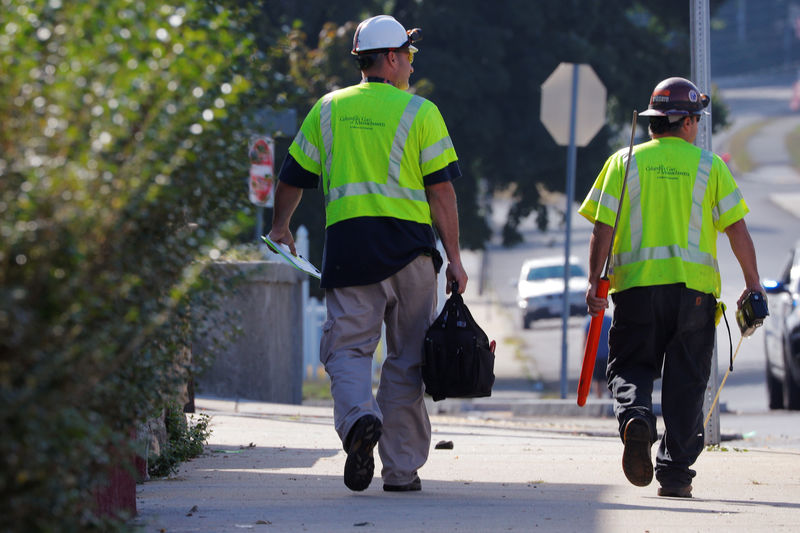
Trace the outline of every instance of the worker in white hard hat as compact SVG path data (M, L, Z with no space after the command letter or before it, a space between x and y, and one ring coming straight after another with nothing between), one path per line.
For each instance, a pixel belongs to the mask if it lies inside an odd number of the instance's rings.
M397 492L422 490L418 471L427 460L432 432L423 397L422 365L424 336L435 316L438 271L444 262L435 246L434 225L447 255L447 286L456 281L459 293L467 287L467 275L461 263L456 195L451 181L461 176L454 147L438 108L430 101L407 92L420 29L407 30L391 16L380 15L361 22L355 32L352 50L362 74L362 83L326 94L312 108L293 142L279 174L270 238L295 249L289 222L305 188L315 188L321 183L325 195L326 229L321 285L325 290L328 319L323 328L319 357L331 379L335 426L347 455L343 481L350 490L365 491L374 475L373 449L377 444L382 464L383 490ZM385 323L386 355L376 396L372 391L372 358Z
M387 80L400 90L407 90L409 86L409 77L414 70L412 66L414 55L418 50L412 43L421 39L421 29L417 28L406 31L401 24L392 17L387 15L380 15L366 20L360 23L355 32L351 54L356 56L361 71L369 78L369 72L384 66L394 67L389 69ZM388 56L390 52L394 54L405 54L409 59L407 63L395 61ZM381 54L386 56L390 60L384 64L380 59Z

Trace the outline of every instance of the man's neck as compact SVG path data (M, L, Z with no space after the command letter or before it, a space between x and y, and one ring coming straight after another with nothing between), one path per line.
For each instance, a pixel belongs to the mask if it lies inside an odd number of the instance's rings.
M381 68L377 69L372 69L368 71L362 71L362 82L377 80L383 82L396 86L392 78L391 72L387 72L385 68Z
M690 144L694 142L694 139L688 138L688 135L684 135L683 132L671 133L672 132L668 133L652 134L651 137L653 140L668 138L674 138L681 139L685 141L690 143Z

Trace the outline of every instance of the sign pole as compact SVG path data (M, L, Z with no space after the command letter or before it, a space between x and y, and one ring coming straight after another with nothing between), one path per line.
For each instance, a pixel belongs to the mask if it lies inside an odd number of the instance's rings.
M569 293L571 233L571 217L576 167L576 155L577 149L575 141L578 109L579 64L572 64L572 73L571 102L570 108L569 141L567 155L567 178L565 214L566 220L564 280L564 290L562 324L561 388L561 399L567 399L568 336L568 323L570 311Z
M568 323L570 312L569 291L572 219L572 205L575 193L576 155L577 146L585 146L605 124L606 90L599 78L589 65L561 62L541 86L540 119L557 144L568 147L567 154L567 173L565 219L566 224L564 270L564 281L562 325L561 398L566 399L567 395Z
M248 153L251 164L248 182L249 190L248 196L251 202L256 206L255 215L255 234L254 238L256 242L261 242L261 238L264 233L264 207L273 207L274 197L274 140L271 136L263 135L253 135L249 141Z
M255 236L254 240L259 243L262 242L261 238L264 233L264 225L263 221L264 213L264 207L260 206L256 206L255 225L256 229L255 232Z

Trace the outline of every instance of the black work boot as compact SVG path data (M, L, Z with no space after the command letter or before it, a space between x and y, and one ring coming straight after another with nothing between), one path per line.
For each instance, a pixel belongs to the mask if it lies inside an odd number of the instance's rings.
M653 479L653 466L651 456L650 428L646 421L640 418L632 418L627 422L624 432L624 448L622 460L622 468L628 480L634 485L643 487L648 485Z
M369 486L374 474L374 466L373 449L381 435L381 421L373 415L366 415L358 419L350 431L346 440L347 458L344 471L344 484L353 491L363 491Z
M658 496L664 497L687 498L692 498L692 485L681 486L659 487L658 492Z

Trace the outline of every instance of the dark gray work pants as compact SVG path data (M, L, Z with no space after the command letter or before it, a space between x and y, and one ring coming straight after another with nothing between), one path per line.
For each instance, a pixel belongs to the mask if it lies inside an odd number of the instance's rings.
M713 295L688 289L681 283L628 289L612 295L615 306L613 321L609 334L608 384L614 398L614 406L621 437L626 423L633 417L643 418L650 427L652 443L657 440L656 419L652 411L652 393L654 379L662 378L661 406L665 429L656 458L655 476L663 487L688 486L695 474L691 468L704 446L702 405L710 370L714 343L716 301Z

